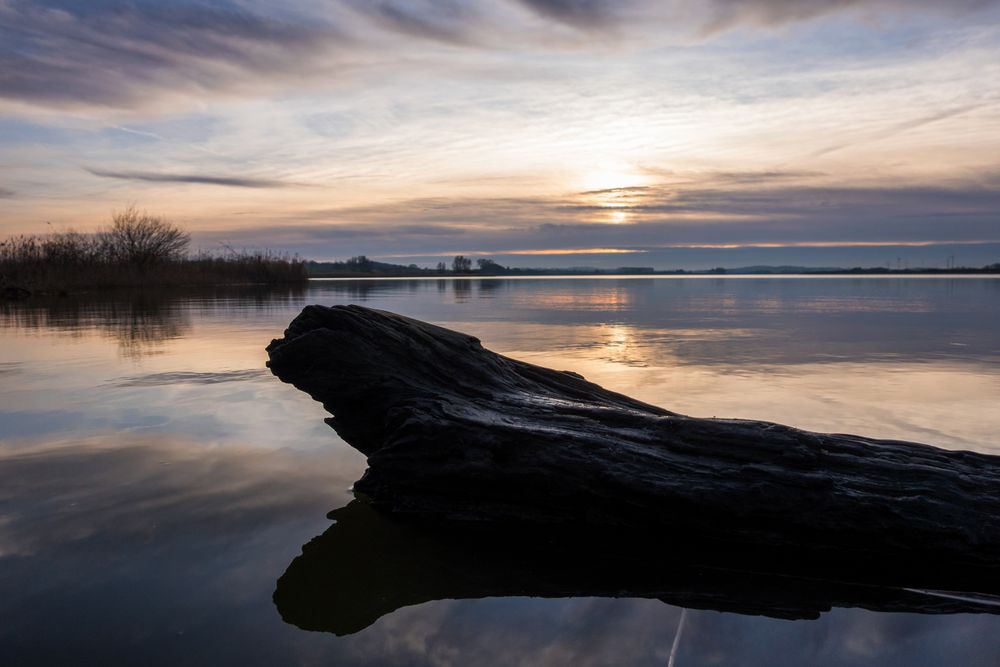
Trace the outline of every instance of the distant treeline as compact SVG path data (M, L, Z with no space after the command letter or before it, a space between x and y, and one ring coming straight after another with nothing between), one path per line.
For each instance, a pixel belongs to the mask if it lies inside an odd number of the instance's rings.
M440 261L435 268L422 268L415 264L401 265L376 261L362 255L338 262L306 261L306 269L310 277L387 277L480 276L613 275L779 275L798 274L821 275L874 275L995 274L1000 273L1000 263L980 267L888 269L884 267L822 268L791 266L758 266L735 268L718 267L701 270L658 270L651 267L619 267L612 269L600 269L592 267L550 268L518 268L506 267L489 258L478 258L474 269L472 260L462 255L456 256L450 265Z
M148 214L133 206L112 215L110 226L91 233L71 231L40 235L20 235L0 241L0 285L9 290L14 287L31 291L57 292L91 288L166 285L232 284L277 284L305 282L308 278L303 259L265 250L235 250L227 248L220 252L190 254L190 234L160 217Z
M682 271L656 271L650 267L621 267L614 269L599 269L588 267L564 268L518 268L502 266L491 258L480 258L475 260L475 269L471 259L461 255L455 256L451 263L440 262L433 268L422 268L415 264L401 265L376 261L362 255L344 261L328 262L306 261L306 269L310 277L379 277L490 276L534 276L576 274L597 274L620 275L647 274L669 274L686 273Z
M936 275L975 274L1000 274L1000 262L980 267L964 267L942 268L932 267L920 268L890 269L881 267L867 268L856 267L849 269L844 269L816 271L812 273L829 274L864 274L868 275L877 274L904 275Z

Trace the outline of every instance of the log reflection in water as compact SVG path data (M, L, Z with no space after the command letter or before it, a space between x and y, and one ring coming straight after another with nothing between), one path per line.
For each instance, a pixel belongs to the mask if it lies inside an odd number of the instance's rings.
M625 597L655 599L684 608L705 609L786 619L813 619L834 607L857 607L876 611L936 614L967 613L1000 613L994 597L971 595L952 597L896 587L851 583L822 577L837 574L836 568L807 570L800 567L781 571L782 560L773 554L734 553L722 550L700 551L698 545L678 545L668 536L590 530L558 531L511 525L465 525L408 521L385 515L357 500L329 514L336 524L308 543L279 579L273 597L282 619L303 629L345 635L356 633L400 608L435 600L495 597Z

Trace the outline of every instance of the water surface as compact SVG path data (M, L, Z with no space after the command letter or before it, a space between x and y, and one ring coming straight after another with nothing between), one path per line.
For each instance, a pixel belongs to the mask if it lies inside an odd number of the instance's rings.
M401 609L346 637L304 631L283 622L270 598L276 581L307 542L330 526L325 512L348 504L351 484L364 471L364 459L324 425L322 407L266 373L264 348L306 303L358 303L414 316L476 335L491 349L531 362L578 372L607 387L688 415L770 419L809 429L918 440L952 448L1000 454L1000 279L988 278L710 278L439 279L435 280L315 281L306 288L280 291L228 290L107 295L0 304L0 664L203 664L488 665L665 665L674 649L674 665L994 665L1000 652L1000 615L922 616L837 608L812 621L788 621L712 611L687 610L682 635L673 646L682 610L654 600L503 598L437 601Z

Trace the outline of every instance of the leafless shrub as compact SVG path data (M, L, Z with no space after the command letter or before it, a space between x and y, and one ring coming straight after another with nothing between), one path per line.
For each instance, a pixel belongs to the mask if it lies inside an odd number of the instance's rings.
M190 234L163 218L141 211L133 205L113 214L110 226L91 234L69 231L42 236L22 235L0 240L0 275L11 283L44 290L67 290L88 287L130 286L143 284L166 285L203 284L268 284L301 283L308 279L304 260L297 256L290 256L266 250L234 250L226 245L220 253L202 253L189 257Z
M121 211L113 212L111 228L100 231L97 236L104 252L113 261L132 265L143 274L151 265L180 261L186 256L190 243L190 234L162 218L139 210L134 204Z

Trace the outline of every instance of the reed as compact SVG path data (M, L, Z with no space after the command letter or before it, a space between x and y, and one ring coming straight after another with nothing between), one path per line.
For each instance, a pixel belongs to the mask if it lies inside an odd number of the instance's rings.
M217 252L190 252L190 234L162 218L131 207L113 214L110 225L90 234L72 231L40 235L18 235L0 241L0 281L35 291L72 291L77 289L162 285L267 284L301 283L308 280L305 261L299 257L267 250L236 250L228 246Z

